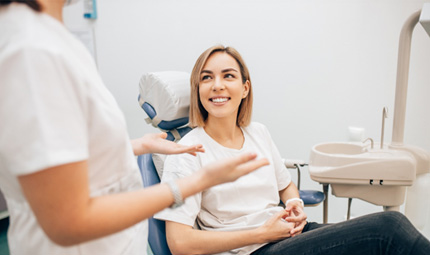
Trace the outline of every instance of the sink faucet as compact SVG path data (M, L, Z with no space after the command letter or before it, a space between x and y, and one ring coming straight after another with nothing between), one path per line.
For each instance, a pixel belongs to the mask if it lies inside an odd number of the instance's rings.
M384 135L385 118L387 118L388 110L388 108L386 107L384 107L382 113L382 122L381 139L380 148L383 149Z
M372 138L368 138L364 140L363 143L364 143L368 141L372 142L371 143L371 149L375 148L374 147L374 142Z

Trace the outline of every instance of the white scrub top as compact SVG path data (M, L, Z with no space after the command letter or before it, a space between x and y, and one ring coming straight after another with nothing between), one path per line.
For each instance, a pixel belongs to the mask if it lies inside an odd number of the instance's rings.
M0 187L6 197L10 218L10 225L8 235L9 248L12 254L41 254L45 255L92 254L114 255L125 254L146 254L148 229L145 221L118 233L92 241L66 248L57 245L50 240L41 228L23 194L17 179L19 175L30 174L51 167L84 160L88 160L90 193L91 197L139 189L143 187L141 178L128 136L124 117L112 95L103 84L93 59L84 46L70 34L60 22L48 15L36 12L25 5L14 3L0 9Z

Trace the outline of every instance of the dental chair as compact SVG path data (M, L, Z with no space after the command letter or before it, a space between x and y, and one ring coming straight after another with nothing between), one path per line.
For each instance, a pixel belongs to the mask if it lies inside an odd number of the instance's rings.
M190 95L189 74L185 72L167 71L168 72L147 73L141 78L139 86L140 92L138 99L140 106L148 116L146 122L168 134L166 139L177 142L192 129L188 125L188 118ZM160 177L162 174L164 156L160 155L145 154L138 156L137 160L145 188L160 183ZM165 233L165 222L152 217L148 219L149 230L148 239L149 245L155 255L167 255L171 254L167 244ZM298 178L296 183L305 206L316 206L325 200L324 192L312 190L300 190L300 168L308 165L300 160L284 160L285 166L289 169L296 169Z
M165 232L165 222L152 217L148 219L148 226L149 230L148 239L149 245L154 255L170 255L171 253L167 244ZM159 183L160 179L154 165L151 154L146 154L138 156L138 163L142 176L143 181L145 188Z

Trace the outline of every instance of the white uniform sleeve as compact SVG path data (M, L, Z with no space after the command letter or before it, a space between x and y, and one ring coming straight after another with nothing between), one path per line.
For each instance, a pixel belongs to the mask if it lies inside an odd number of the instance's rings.
M278 149L273 141L269 132L265 126L262 127L264 127L264 131L267 137L267 140L269 143L270 148L274 166L277 181L278 189L279 191L284 189L290 184L291 180L291 175L289 171L285 166L283 163L283 161Z
M200 211L201 207L201 202L202 198L201 193L196 194L196 195L186 198L183 205L177 208L173 209L168 208L154 215L154 217L161 220L177 222L185 225L194 226L197 216ZM181 154L179 155L169 155L166 159L162 178L162 182L165 182L174 179L182 178L190 175L201 168L198 162L198 156L196 157L192 156L188 154Z
M54 166L83 160L88 157L87 126L85 118L86 102L82 95L83 87L79 85L79 80L72 75L65 59L52 52L43 51L39 49L25 49L19 50L0 60L0 119L2 123L0 127L0 166L15 175L28 174Z

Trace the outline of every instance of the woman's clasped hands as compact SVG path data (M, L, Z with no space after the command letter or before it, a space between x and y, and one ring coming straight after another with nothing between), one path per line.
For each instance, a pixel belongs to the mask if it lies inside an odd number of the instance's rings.
M301 233L307 222L307 216L304 211L302 205L299 201L292 201L286 205L285 211L289 214L288 215L285 219L287 222L294 223L294 228L290 231L291 237L293 237Z
M307 216L304 212L302 207L299 202L295 203L288 203L287 207L283 210L274 215L266 221L264 225L260 227L261 232L263 237L263 242L272 242L282 240L286 238L293 237L301 233L306 223Z

